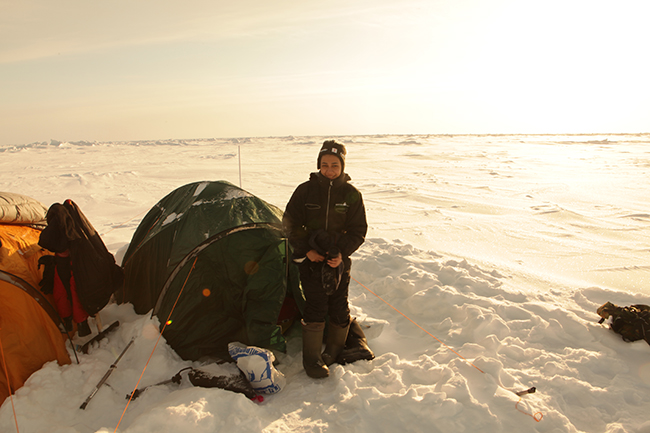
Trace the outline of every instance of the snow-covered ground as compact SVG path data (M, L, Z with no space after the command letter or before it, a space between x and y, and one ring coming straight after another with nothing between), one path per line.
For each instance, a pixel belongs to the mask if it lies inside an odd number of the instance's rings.
M127 406L126 395L140 387L166 380L191 363L179 359L163 341L157 345L157 321L135 314L129 305L108 305L100 314L104 324L120 319L122 326L99 346L69 365L47 364L0 407L0 431L41 432L254 432L511 432L650 432L650 346L643 341L628 343L599 323L596 309L608 300L619 305L650 304L650 134L622 135L364 136L334 137L348 145L347 171L364 196L370 226L367 241L354 256L350 297L354 315L365 325L376 359L333 368L327 380L308 379L301 366L301 339L290 339L287 354L277 354L279 371L287 378L285 389L259 403L220 388L195 388L188 382L152 387ZM276 137L266 138L63 143L55 141L0 148L0 190L29 195L47 205L71 198L81 207L119 262L141 218L159 200L176 187L199 180L227 180L283 209L294 188L316 169L316 155L325 137ZM78 408L133 336L135 343L85 410ZM520 399L513 393L532 387L538 391Z

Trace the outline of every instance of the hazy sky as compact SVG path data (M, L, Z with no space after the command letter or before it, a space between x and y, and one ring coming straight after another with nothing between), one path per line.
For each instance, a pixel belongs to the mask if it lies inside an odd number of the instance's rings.
M227 0L0 0L0 145L56 140L75 141L303 135L480 133L650 132L650 0L324 0Z

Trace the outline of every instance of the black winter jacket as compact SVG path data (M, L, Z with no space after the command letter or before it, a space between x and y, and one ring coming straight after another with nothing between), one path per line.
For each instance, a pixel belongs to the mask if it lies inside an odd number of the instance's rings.
M310 240L315 233L326 231L336 240L336 244L344 258L348 257L357 250L364 241L367 231L367 221L361 193L352 185L347 182L351 179L347 174L343 174L334 180L330 180L318 172L311 173L309 181L302 183L297 187L287 205L283 220L285 231L294 250L294 259L300 259L305 257L307 252L314 248L310 244Z

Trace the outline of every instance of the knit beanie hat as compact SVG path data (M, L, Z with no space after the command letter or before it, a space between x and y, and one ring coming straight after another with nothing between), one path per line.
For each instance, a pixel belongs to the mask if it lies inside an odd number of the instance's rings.
M334 140L328 140L324 141L323 145L319 152L317 163L317 169L321 170L320 169L321 161L322 156L328 154L334 155L338 157L341 163L341 172L343 172L345 168L345 163L346 149L344 145Z

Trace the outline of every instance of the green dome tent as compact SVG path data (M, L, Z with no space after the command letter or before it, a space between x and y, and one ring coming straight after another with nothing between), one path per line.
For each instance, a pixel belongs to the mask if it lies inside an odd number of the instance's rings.
M227 356L227 343L232 341L284 351L286 346L278 321L283 304L302 306L304 302L300 289L298 271L287 258L290 254L288 243L282 232L282 212L277 208L226 181L192 183L176 189L157 203L144 218L135 232L123 260L125 275L124 289L117 297L122 302L131 302L139 315L149 312L158 317L162 327L167 323L163 334L170 346L184 359L196 360L204 356Z

